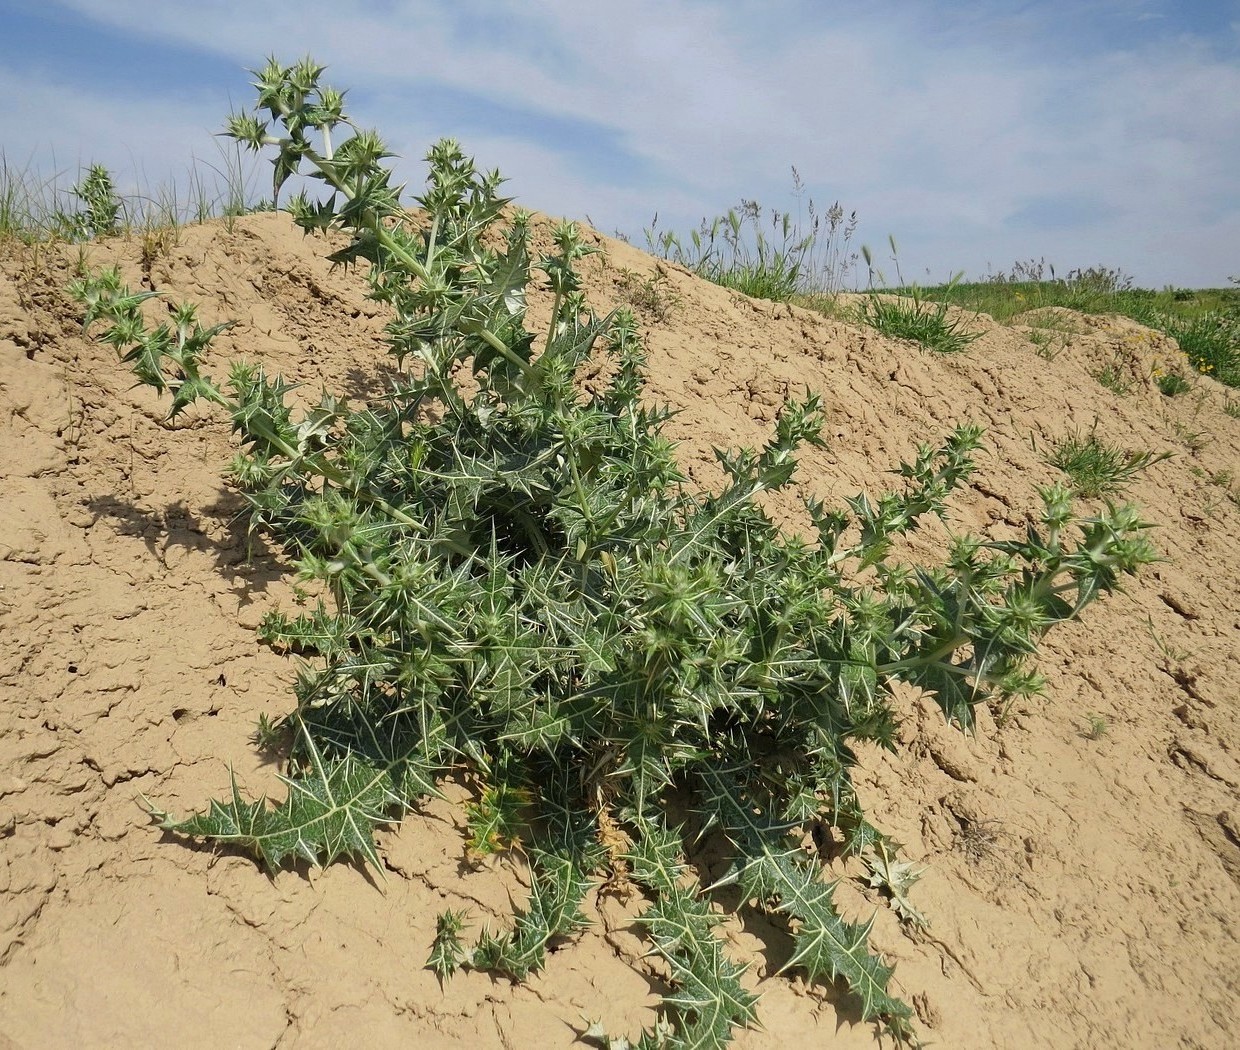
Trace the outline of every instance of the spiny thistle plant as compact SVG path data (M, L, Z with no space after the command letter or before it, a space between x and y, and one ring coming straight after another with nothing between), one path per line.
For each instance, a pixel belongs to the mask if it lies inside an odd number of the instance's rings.
M112 176L105 166L93 164L79 183L73 187L73 194L85 208L72 215L60 215L60 222L71 239L81 241L111 236L119 232L124 204L117 194Z
M789 923L793 949L777 966L823 983L843 978L863 1017L911 1039L911 1009L890 990L892 968L870 949L870 924L844 921L804 834L827 825L839 832L847 853L893 864L897 848L866 821L851 778L858 741L896 748L891 686L904 681L932 693L949 719L968 727L977 703L1040 689L1029 663L1040 636L1155 556L1131 507L1075 518L1065 489L1045 490L1039 520L1018 540L957 539L942 565L906 566L891 558L892 541L935 514L970 472L981 429L967 424L902 466L900 490L831 510L807 497L813 540L781 534L756 499L793 483L798 448L818 443L823 411L817 395L786 403L765 446L716 452L729 480L717 494L690 491L662 432L670 411L642 402L645 357L631 314L590 311L574 264L588 252L574 223L556 226L552 253L535 259L530 215L506 210L499 173L481 173L452 140L430 149L427 188L406 211L377 133L356 129L310 59L286 68L272 60L257 76L258 110L230 118L226 132L251 149L275 151L275 192L298 171L327 184L323 200L299 193L288 208L303 230L342 230L350 240L330 258L365 271L372 297L392 308L386 339L401 369L386 395L359 409L325 392L317 406L297 412L285 401L292 384L255 363L236 363L222 384L202 371L211 341L226 325L202 328L189 304L152 329L143 318L143 300L109 270L75 284L86 314L145 384L170 395L172 419L198 401L227 412L242 445L227 473L248 504L251 526L281 545L319 595L303 612L268 614L259 633L270 646L306 657L295 684L284 801L247 800L239 789L186 820L152 809L166 830L251 851L267 867L352 856L379 865L374 828L417 806L449 771L473 775L480 788L468 812L473 853L521 848L531 864L531 895L510 926L466 943L464 914L442 914L428 963L443 978L466 966L522 978L543 966L548 946L588 925L581 905L590 889L620 869L649 896L641 922L667 969L663 1014L634 1047L715 1047L756 1018L755 998L716 934L718 907L688 859L704 835L730 852L730 868L715 886L738 885L740 901ZM536 273L551 294L551 322L538 333L526 327L526 289ZM574 380L600 354L611 361L607 388L587 395Z

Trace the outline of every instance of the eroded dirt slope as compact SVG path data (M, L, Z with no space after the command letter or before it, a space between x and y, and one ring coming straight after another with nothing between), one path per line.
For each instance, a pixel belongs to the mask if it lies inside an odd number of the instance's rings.
M387 879L344 865L267 877L247 858L167 841L141 814L139 797L184 814L227 789L230 762L249 790L279 792L274 766L247 743L258 715L286 712L293 667L254 642L258 618L289 595L279 565L259 549L249 561L237 502L218 481L231 449L227 423L197 415L168 429L163 405L132 383L109 349L85 339L64 289L77 254L9 249L0 266L0 1047L324 1047L340 1045L513 1048L570 1046L587 1017L630 1035L653 1021L659 985L633 921L641 902L590 898L596 929L552 955L545 973L523 986L465 973L441 988L424 965L440 909L468 907L476 924L501 922L523 882L519 864L465 865L460 807L437 802L380 838ZM902 754L868 754L859 779L871 817L927 869L913 895L930 928L911 932L846 870L839 897L858 917L878 911L874 942L897 965L896 990L916 1006L925 1039L943 1047L1240 1046L1235 959L1240 956L1239 507L1240 421L1224 414L1225 390L1207 379L1175 400L1159 395L1149 371L1176 363L1175 345L1123 319L1061 318L1054 360L1036 355L1027 329L991 325L965 355L945 359L805 311L740 298L612 240L603 254L586 261L588 295L600 307L632 298L639 281L654 275L663 300L639 305L650 348L651 397L681 409L670 428L690 477L707 487L720 481L710 445L761 444L785 394L820 389L829 408L828 447L804 455L803 481L825 498L879 491L901 458L966 418L986 424L988 451L969 491L954 504L953 528L999 532L1022 527L1056 473L1041 456L1051 438L1096 424L1099 435L1126 448L1175 451L1130 486L1168 559L1046 640L1047 696L961 736L919 697L903 696ZM355 274L329 270L321 249L278 215L181 230L179 242L142 272L138 242L92 246L90 263L118 262L130 279L200 303L204 322L239 319L216 346L360 399L377 388L383 320ZM741 1034L738 1047L873 1046L877 1040L831 989L765 976L787 957L786 937L750 920L727 927L738 958L751 958L765 1030ZM1121 398L1090 377L1108 363L1126 374L1133 387ZM793 528L799 520L792 497L771 509ZM931 529L917 543L929 552L944 540Z

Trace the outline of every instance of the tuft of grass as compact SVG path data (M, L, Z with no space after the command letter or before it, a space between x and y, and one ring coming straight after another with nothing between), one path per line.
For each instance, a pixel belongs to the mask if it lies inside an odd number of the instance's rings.
M1183 421L1178 420L1171 422L1171 428L1176 438L1185 444L1191 452L1195 454L1204 450L1213 440L1211 435L1203 430L1198 430Z
M959 317L950 317L947 303L928 304L915 286L908 295L891 295L869 294L859 307L858 317L861 322L891 337L911 340L936 353L949 354L962 352L979 334L967 331L967 324Z
M1100 440L1096 435L1096 423L1087 434L1074 431L1053 442L1051 452L1044 457L1045 461L1063 471L1069 478L1077 494L1085 498L1093 498L1119 493L1141 471L1172 456L1170 452L1155 453L1126 451Z
M1066 345L1066 337L1060 332L1057 337L1056 333L1048 328L1040 328L1029 331L1029 340L1038 356L1048 361L1053 361L1062 352Z
M1169 397L1175 397L1192 389L1192 385L1189 381L1178 369L1163 373L1156 369L1154 375L1156 384L1163 395Z
M1066 348L1071 337L1079 334L1079 330L1069 317L1050 310L1039 312L1033 311L1027 316L1022 315L1019 319L1021 324L1027 328L1026 338L1034 347L1036 353L1045 360L1052 361Z
M620 268L617 272L617 290L622 301L640 313L658 322L666 321L681 302L681 296L668 280L666 273L661 270L644 275L626 268Z
M1169 673L1173 673L1175 668L1179 667L1193 655L1191 651L1175 646L1158 632L1151 617L1147 615L1146 624L1151 636L1161 655L1164 669Z
M1240 490L1233 485L1235 478L1234 472L1230 469L1217 471L1208 474L1204 471L1200 471L1197 476L1204 478L1209 484L1222 490L1222 496L1234 506L1240 506ZM1218 494L1209 493L1203 508L1208 516L1214 517L1219 504Z
M857 212L846 213L838 201L822 212L807 195L799 171L791 168L798 214L771 209L765 211L757 201L743 199L735 209L702 223L685 238L673 231L659 231L657 214L643 234L650 253L685 266L709 281L753 297L786 302L794 298L831 299L842 290L859 257L851 246L858 223Z
M672 231L657 233L657 215L645 233L647 245L654 254L687 267L711 282L752 297L784 302L789 301L798 290L803 261L812 243L812 237L800 234L790 213L770 212L771 233L765 229L762 206L756 201L743 199L739 206L691 231L687 245Z
M917 284L905 285L899 268L898 251L894 236L888 237L900 287L888 290L874 288L874 277L878 277L881 284L886 284L881 272L874 269L872 253L867 246L862 246L862 254L870 273L870 289L856 312L859 321L891 337L911 340L934 352L948 354L961 352L978 337L978 333L970 333L963 317L951 315L947 299L929 300ZM952 278L947 287L951 287L957 278Z
M1094 713L1088 713L1086 726L1081 734L1087 740L1096 741L1100 740L1107 734L1109 727L1108 721L1104 716Z
M151 225L141 232L140 266L145 274L150 275L152 267L156 260L166 255L177 244L179 227L174 225Z
M1233 505L1240 506L1240 489L1233 487L1235 472L1229 469L1208 472L1197 465L1189 469L1194 477L1222 490L1221 496ZM1203 511L1210 517L1215 516L1220 505L1220 494L1208 490L1204 495Z
M19 169L0 151L0 241L12 239L31 244L52 239L58 228L56 217L57 180L55 176L45 177L37 173L30 162Z
M1131 392L1132 386L1119 363L1115 362L1109 362L1100 369L1089 372L1103 387L1118 395L1123 396Z
M993 819L977 820L960 818L960 827L954 843L954 849L963 854L970 866L979 867L994 860L1001 851L1001 844L1004 836L1002 822Z
M857 311L855 307L845 304L837 295L817 294L798 295L794 301L796 305L815 312L828 319L845 323L851 325L857 323Z

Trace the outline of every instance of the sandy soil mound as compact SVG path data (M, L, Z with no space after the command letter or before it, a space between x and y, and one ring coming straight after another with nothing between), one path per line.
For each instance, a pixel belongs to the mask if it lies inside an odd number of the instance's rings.
M441 988L424 965L441 908L467 907L478 925L501 922L525 875L512 858L476 870L465 863L460 807L435 802L380 838L387 879L346 865L266 876L246 857L165 841L136 805L141 794L181 814L226 790L230 762L249 791L280 793L273 764L247 743L257 717L289 709L292 665L257 645L252 628L289 594L280 566L261 549L248 561L238 502L218 480L231 446L226 422L197 415L168 428L164 408L103 347L85 338L64 289L78 252L10 248L0 265L0 1047L490 1047L568 1047L589 1018L630 1034L653 1021L659 985L633 921L640 902L590 897L595 929L551 956L546 972L522 987L467 972ZM896 966L895 990L916 1007L925 1039L942 1047L1232 1047L1240 1045L1236 961L1240 956L1240 564L1239 421L1223 413L1226 390L1207 379L1174 400L1159 395L1149 369L1176 361L1175 344L1120 318L1061 317L1053 361L1036 355L1027 328L992 325L964 356L941 358L805 311L741 298L617 242L598 240L607 252L586 262L587 294L598 307L633 300L649 336L653 396L682 410L670 427L691 478L707 487L720 481L710 445L761 444L785 394L820 389L829 410L828 446L804 457L803 481L827 499L876 489L915 445L969 418L986 424L988 449L952 527L993 531L1020 528L1057 472L1041 458L1050 439L1087 427L1124 448L1175 451L1130 487L1167 560L1047 639L1042 663L1049 694L996 720L983 712L974 738L947 728L931 704L905 696L902 755L867 754L859 782L870 816L928 870L913 894L930 927L910 933L860 881L846 877L838 899L858 917L878 911L874 942ZM281 215L181 230L178 242L144 265L139 241L91 246L88 263L119 262L129 279L200 303L204 322L238 318L218 349L263 360L289 377L362 397L378 388L383 318L357 275L328 269L320 242L305 238ZM738 1047L876 1045L835 990L774 977L789 942L772 926L728 926L737 957L750 959L765 1030L742 1033ZM1089 373L1111 363L1130 380L1128 395L1110 394ZM796 526L793 500L772 509Z

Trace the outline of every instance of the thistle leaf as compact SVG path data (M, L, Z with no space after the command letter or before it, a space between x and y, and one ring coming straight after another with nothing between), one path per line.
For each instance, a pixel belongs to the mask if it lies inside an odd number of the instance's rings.
M886 844L880 842L877 847L877 853L864 859L871 872L869 882L871 886L886 891L892 908L902 921L920 928L928 927L928 920L909 900L908 893L926 870L911 862L899 861Z
M463 925L464 913L447 910L437 917L436 935L427 964L436 974L441 981L451 976L467 957L467 952L462 944L459 936Z
M492 271L485 293L494 296L510 319L518 320L524 317L526 306L526 289L529 279L530 261L526 245L519 240L502 256Z
M376 826L389 820L394 807L404 805L406 801L391 790L393 767L377 767L351 756L332 762L324 759L314 739L303 727L303 740L311 766L300 778L279 777L289 787L286 800L272 808L265 797L246 803L233 776L231 799L211 802L208 811L179 821L152 807L151 811L164 830L188 836L201 837L250 851L271 870L276 870L291 856L317 866L347 855L363 858L382 874L382 868L373 839Z
M908 1006L886 992L892 969L867 950L871 923L858 925L847 922L838 915L833 902L833 886L821 882L810 859L789 842L787 822L771 821L757 800L744 796L732 771L705 770L702 778L708 794L709 813L737 849L736 867L740 884L762 904L799 921L793 954L780 970L801 966L812 980L843 978L859 1001L863 1017L900 1025L912 1014Z
M536 850L532 853L531 891L526 910L518 912L512 931L496 934L484 929L468 961L474 968L504 972L520 980L544 966L547 946L552 940L578 932L588 925L580 906L592 883L575 859L562 853ZM432 962L439 958L433 953Z
M647 927L656 950L670 963L672 990L663 1001L675 1010L675 1037L667 1045L709 1048L725 1046L730 1040L732 1029L755 1023L757 995L745 990L739 981L746 969L728 960L713 930L721 918L711 912L696 886L683 883L684 866L678 859L678 836L665 827L656 815L650 814L634 826L642 828L638 841L627 857L632 862L634 878L654 891L658 897L638 919ZM643 1033L643 1042L659 1033Z

